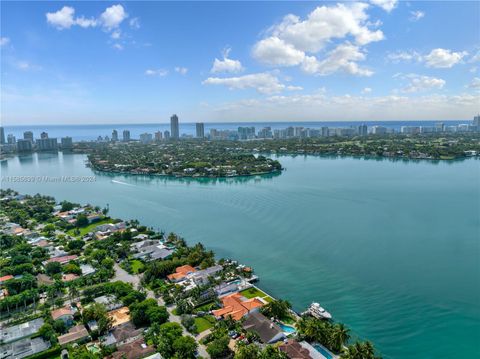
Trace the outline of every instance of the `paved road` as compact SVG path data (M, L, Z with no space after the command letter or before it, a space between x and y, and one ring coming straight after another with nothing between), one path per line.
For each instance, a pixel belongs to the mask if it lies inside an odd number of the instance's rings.
M127 272L116 263L115 263L114 267L115 271L115 275L112 281L117 281L119 280L124 282L131 283L137 290L140 283L140 277L137 275L132 275ZM181 317L172 313L174 306L168 306L167 310L169 314L169 322L175 322L181 325L182 329L184 335L190 336L196 339L196 337L189 333L181 324ZM161 297L156 298L154 294L151 290L147 290L147 297L150 298L156 299L159 305L164 306L166 305ZM210 358L209 354L206 351L206 347L198 342L199 345L198 350L199 354L204 358ZM203 333L197 337L203 338L206 334L200 337Z

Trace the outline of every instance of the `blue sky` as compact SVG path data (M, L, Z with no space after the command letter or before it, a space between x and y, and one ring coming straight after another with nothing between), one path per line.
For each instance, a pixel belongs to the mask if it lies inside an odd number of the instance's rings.
M378 120L428 120L469 119L480 110L480 45L479 2L398 2L394 0L373 0L369 2L29 2L1 2L1 120L3 124L134 123L167 122L171 113L177 113L183 122Z

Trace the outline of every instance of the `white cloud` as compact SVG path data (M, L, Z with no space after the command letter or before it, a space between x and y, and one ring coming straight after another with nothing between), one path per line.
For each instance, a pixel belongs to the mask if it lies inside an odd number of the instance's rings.
M480 49L476 54L471 57L468 62L472 63L476 62L480 62Z
M163 77L167 75L168 74L168 70L162 69L148 69L145 71L145 75L150 76Z
M33 64L27 61L22 60L20 61L16 61L12 64L18 69L24 71L32 71L41 70L41 66Z
M304 60L305 56L304 52L296 49L292 44L287 43L283 40L273 36L260 41L253 47L253 57L264 64L275 66L290 66L299 65Z
M53 26L60 30L64 29L68 29L76 23L73 17L75 12L74 7L65 6L59 11L52 13L46 13L47 22Z
M186 75L188 71L188 68L182 67L176 67L174 68L175 72L180 73L182 75Z
M122 50L124 49L123 45L119 44L120 43L116 43L112 45L113 48L117 50Z
M277 93L285 89L285 85L282 84L277 77L269 73L257 73L236 77L222 78L214 77L210 77L203 81L202 84L209 85L222 85L226 86L230 89L245 89L252 88L263 94L270 94Z
M476 89L480 89L480 79L479 77L475 77L468 86L470 88Z
M237 73L242 71L243 69L241 62L239 60L235 60L228 58L229 54L231 50L230 48L226 48L223 52L223 60L218 60L220 59L215 58L212 68L210 72L213 73Z
M100 20L102 24L107 30L111 30L119 27L119 26L128 16L124 9L122 5L118 4L107 8L100 16Z
M421 61L422 57L418 52L414 51L399 51L394 53L390 53L387 55L387 59L394 63L398 63L402 61L408 62L411 61Z
M361 61L365 59L365 55L361 52L359 47L348 43L339 45L326 55L325 59L320 61L313 56L307 56L302 65L303 70L308 73L318 75L328 75L338 71L342 71L352 75L363 76L370 76L374 73L371 70L359 67L356 61Z
M397 5L398 0L370 0L371 3L382 8L383 9L388 12L391 12Z
M299 86L295 86L289 85L290 86L286 86L286 90L291 91L299 91L303 90L303 87Z
M1 47L8 45L10 43L10 39L7 37L0 37L0 46L3 46Z
M231 121L240 121L246 118L253 118L263 121L320 121L324 120L333 121L356 121L379 120L384 121L424 119L429 120L445 120L453 118L470 118L472 113L477 113L480 96L466 93L453 96L434 94L419 96L394 95L380 96L353 96L349 95L337 96L329 96L324 93L276 95L260 99L246 99L210 107L208 117L213 121L224 121L226 117Z
M359 69L354 62L356 58L363 60L366 56L360 52L360 47L372 42L383 40L384 36L381 30L372 30L368 27L378 23L371 23L365 9L370 5L363 3L350 3L348 4L337 4L333 6L319 6L308 15L304 21L294 14L286 15L280 23L271 27L267 32L267 37L259 41L254 45L252 53L253 57L262 63L273 66L294 66L301 65L307 72L321 74L333 73L337 70L345 70L349 73L356 74L367 74L367 72ZM338 66L331 63L332 54L338 56L344 45L340 45L334 50L327 54L327 58L321 59L315 56L329 44L336 39L344 39L348 37L352 38L357 50L355 55L351 54L345 62ZM323 68L327 68L324 72Z
M140 21L138 17L137 17L130 19L129 24L132 29L139 29L140 27Z
M97 20L93 18L91 18L89 19L82 16L77 18L76 17L75 24L83 28L94 27L96 27L98 24Z
M423 57L427 66L437 68L450 68L462 60L468 53L464 51L462 52L453 52L447 49L438 48L433 50L427 55Z
M424 17L425 16L425 12L418 10L416 11L410 11L410 15L411 15L409 19L411 21L418 21Z
M372 89L369 87L364 87L366 88L362 89L361 94L368 94L372 92Z
M446 81L442 79L423 75L409 74L403 77L409 81L408 86L401 91L408 93L438 89L442 89L445 85Z

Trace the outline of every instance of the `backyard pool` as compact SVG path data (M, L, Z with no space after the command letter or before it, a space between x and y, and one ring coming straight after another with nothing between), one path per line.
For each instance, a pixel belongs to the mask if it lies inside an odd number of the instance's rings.
M334 359L334 356L326 349L321 345L317 343L318 344L314 344L313 346L321 355L327 359Z
M292 334L296 332L296 329L292 326L286 325L282 323L278 323L279 327L281 328L283 332L287 334L287 335Z

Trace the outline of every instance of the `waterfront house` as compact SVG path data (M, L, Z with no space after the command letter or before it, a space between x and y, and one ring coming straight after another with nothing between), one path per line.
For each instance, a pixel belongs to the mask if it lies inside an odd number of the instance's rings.
M168 275L167 278L172 282L178 282L184 279L188 274L196 272L196 269L189 265L182 265L184 266L177 267L175 273Z
M224 269L221 265L216 265L202 270L197 271L190 275L189 275L194 281L197 285L206 284L209 282L209 278L212 277Z
M281 328L276 324L259 312L257 311L249 313L242 325L242 327L246 330L257 334L262 342L266 344L270 344L284 339L285 335Z
M174 251L168 248L162 243L158 240L145 240L132 244L131 247L132 251L137 252L132 256L136 259L140 259L145 261L156 260L164 260L170 258ZM136 237L141 236L140 234Z
M212 311L213 315L218 319L229 317L237 321L246 315L250 313L258 311L264 304L259 298L255 298L247 299L243 297L240 293L235 293L224 297L221 299L223 306L221 309L215 310Z
M289 339L287 341L279 345L278 349L283 352L291 359L324 359L323 357L315 355L315 353L311 354L309 349L306 348L303 344L296 341L297 340Z
M80 324L73 327L65 334L58 337L58 341L60 345L65 345L70 343L79 342L85 341L89 339L89 334L87 330L84 325Z

